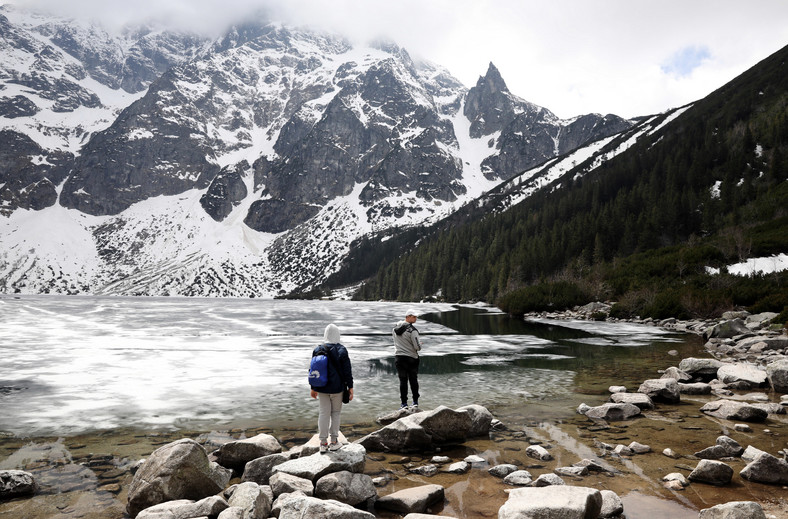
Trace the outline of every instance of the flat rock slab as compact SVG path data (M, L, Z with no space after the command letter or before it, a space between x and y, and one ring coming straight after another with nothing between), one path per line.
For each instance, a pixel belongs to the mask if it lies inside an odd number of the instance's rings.
M642 410L649 410L655 408L653 401L649 396L643 393L626 393L618 392L620 393L615 393L610 396L609 401L615 403L627 403L635 405Z
M533 488L518 488L510 491L508 499L499 510L498 519L549 518L574 519L597 519L600 515L603 502L603 498L599 490L585 487L563 486L559 485Z
M327 474L342 471L363 472L365 464L366 451L363 446L356 444L349 444L344 446L338 451L314 454L309 456L287 461L273 467L273 474L282 472L310 480L314 483L319 479Z
M414 512L419 513L423 513L430 505L444 500L444 487L440 485L430 484L401 490L385 496L380 497L375 504L376 507L401 513L406 514Z
M700 411L714 417L730 420L753 422L761 422L765 420L768 414L765 410L757 408L747 403L724 399L708 403L701 407Z
M717 505L707 509L702 509L699 513L698 519L767 519L760 504L750 501L737 501Z
M293 495L283 502L278 517L280 519L323 519L327 518L338 519L376 519L372 513L357 509L347 504L332 500L324 500L313 497L296 495Z

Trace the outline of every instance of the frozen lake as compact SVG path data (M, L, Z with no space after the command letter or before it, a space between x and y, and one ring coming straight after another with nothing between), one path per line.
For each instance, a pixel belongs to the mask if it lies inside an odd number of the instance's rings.
M424 342L420 379L423 408L479 403L492 409L524 412L533 405L570 407L584 394L605 390L609 385L656 376L655 369L669 366L666 350L690 348L685 338L654 327L588 322L523 322L477 307L456 308L450 305L370 302L231 299L137 298L66 296L4 296L0 296L0 431L19 436L69 435L103 429L192 427L205 429L250 425L301 425L315 422L318 404L310 398L306 375L311 351L322 339L323 328L332 322L339 326L353 365L356 399L343 409L343 422L368 421L399 406L398 383L393 365L392 326L412 306L421 314L417 324Z

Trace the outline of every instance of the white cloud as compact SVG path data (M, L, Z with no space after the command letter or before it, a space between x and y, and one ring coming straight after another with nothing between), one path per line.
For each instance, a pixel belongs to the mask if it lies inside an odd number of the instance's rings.
M295 24L317 26L346 34L358 41L383 35L392 39L412 53L444 66L466 85L472 87L491 61L496 65L513 93L565 117L591 112L614 113L627 117L660 112L701 98L784 46L788 40L788 2L765 0L669 0L655 1L609 0L599 1L577 0L395 0L219 0L13 0L16 4L52 7L76 15L97 17L116 23L156 16L201 30L218 29L256 9L264 9L272 18ZM700 49L699 53L686 55L686 49Z

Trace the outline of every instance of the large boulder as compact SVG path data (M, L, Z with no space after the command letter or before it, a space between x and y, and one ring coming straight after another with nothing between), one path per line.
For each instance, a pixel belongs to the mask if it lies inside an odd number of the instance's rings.
M620 421L632 418L641 414L641 409L636 405L628 403L608 403L594 407L586 407L582 409L582 413L589 418L605 420L606 421Z
M699 358L689 357L680 361L678 368L683 371L691 375L692 377L701 379L703 381L708 382L716 378L718 369L724 364L718 360L709 358Z
M334 500L324 500L314 497L297 494L291 494L282 504L279 512L278 519L323 519L327 518L336 519L376 519L372 513L360 510L355 508L350 505Z
M726 464L720 461L702 459L688 477L689 481L695 481L720 486L730 483L733 475L733 469Z
M766 384L767 380L767 374L765 370L755 365L744 363L729 363L722 366L718 369L717 378L722 382L733 388L740 389L749 389L759 387Z
M754 422L761 422L765 420L768 414L765 410L757 408L744 402L740 402L726 399L722 399L708 403L701 407L700 411L706 414L720 418L730 420Z
M650 379L643 382L638 389L638 393L646 394L653 402L662 402L671 404L680 402L680 393L677 380L672 378L661 378L659 379Z
M788 462L774 456L766 452L762 452L753 459L740 473L742 478L755 482L782 485L788 485Z
M385 496L380 497L375 504L376 507L404 514L412 513L422 513L431 505L443 501L444 497L444 488L440 485L430 484L401 490Z
M9 499L22 496L33 495L38 489L38 485L31 473L19 470L2 470L0 473L0 500Z
M649 410L654 408L655 406L651 398L647 395L643 393L620 393L614 393L609 397L610 402L617 403L626 403L635 405L642 410Z
M472 404L457 408L457 412L465 412L469 414L471 418L471 426L468 432L469 437L481 436L489 433L494 417L490 411L481 405Z
M243 512L242 519L267 519L270 515L272 505L272 501L271 497L265 488L253 482L243 482L235 487L234 491L228 501L230 507L240 508Z
M552 519L596 519L600 517L603 500L601 493L597 490L592 488L556 485L552 486L525 488L518 488L510 491L508 499L499 510L498 519L520 519L529 518Z
M704 334L704 338L719 338L721 339L730 338L751 333L750 329L747 328L745 322L741 319L737 318L730 320L724 321L714 326Z
M785 393L788 392L788 359L783 359L767 364L766 369L767 377L771 386L775 392Z
M371 477L365 474L359 474L346 471L334 472L323 477L318 480L314 490L315 496L325 499L334 499L350 505L355 506L375 500L377 497L377 491Z
M744 448L739 443L727 436L719 436L716 441L716 445L707 448L695 453L695 456L701 459L718 459L728 457L734 457L739 456L744 452Z
M216 494L225 488L229 482L232 473L216 464L209 461L208 456L203 447L192 439L183 439L165 445L155 450L135 474L129 487L127 511L133 519L142 510L167 501L186 499L197 500Z
M479 422L485 419L484 413L476 410L453 410L441 405L437 409L407 415L357 441L367 449L376 451L417 452L431 449L438 445L449 443L463 442L468 437L480 433L485 427Z
M281 452L282 448L276 438L268 434L259 434L251 438L233 441L223 444L214 454L221 465L235 470L242 471L247 462L272 454Z
M227 502L221 496L211 496L196 502L186 499L169 501L152 506L143 510L137 515L138 519L184 519L213 516L217 516L229 506Z
M277 497L284 493L300 492L308 496L312 496L314 492L314 483L309 479L282 472L278 472L270 478L270 486L274 496Z
M249 481L254 482L260 485L268 485L270 478L273 473L274 467L291 459L287 454L272 454L270 455L261 457L248 462L245 466L242 478L244 482Z
M321 454L319 453L287 461L273 467L273 473L282 472L310 480L314 483L326 474L342 471L363 472L365 465L366 450L363 446L356 444L350 444L343 446L340 450Z
M703 509L699 512L698 519L767 519L760 504L750 501L738 501L736 502L730 502L714 506L707 509Z

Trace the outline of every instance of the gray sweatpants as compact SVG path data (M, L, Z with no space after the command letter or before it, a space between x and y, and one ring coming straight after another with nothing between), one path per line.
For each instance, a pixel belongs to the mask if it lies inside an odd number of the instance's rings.
M318 428L319 438L321 442L326 442L330 432L331 442L338 441L340 424L340 417L342 405L342 392L333 394L318 393L319 407Z

